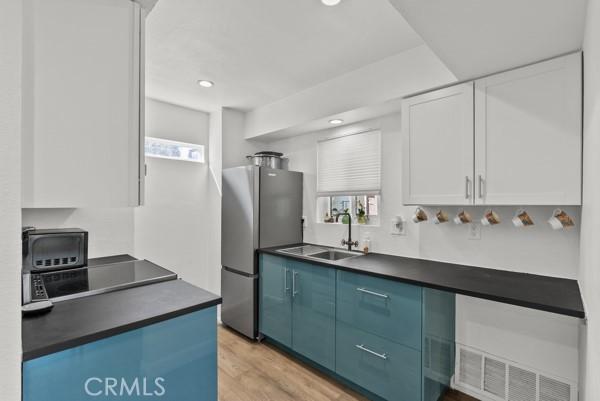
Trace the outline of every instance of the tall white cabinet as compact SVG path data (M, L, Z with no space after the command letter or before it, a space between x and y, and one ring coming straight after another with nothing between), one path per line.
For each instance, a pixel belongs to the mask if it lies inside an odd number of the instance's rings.
M136 2L126 0L24 0L23 108L22 175L22 201L25 208L80 207L123 207L140 205L143 200L143 180L144 142L143 125L144 57L143 46L145 13Z
M412 204L425 204L436 203L452 205L461 205L471 201L473 190L473 83L465 83L410 98L403 102L402 115L403 132L405 136L404 146L406 150L403 160L403 176L405 203Z
M477 80L405 99L403 106L403 187L405 204L438 205L581 205L582 125L582 86L581 53L576 53L548 61L490 76ZM460 95L464 102L450 101L449 94Z

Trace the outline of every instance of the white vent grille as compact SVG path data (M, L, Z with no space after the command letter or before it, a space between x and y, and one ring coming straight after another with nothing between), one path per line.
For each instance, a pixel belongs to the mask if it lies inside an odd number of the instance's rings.
M482 367L482 355L476 353L465 349L460 349L460 357L459 380L463 383L475 388L481 389Z
M510 361L463 345L457 344L456 376L455 383L458 389L483 400L490 401L577 401L577 383L571 382L555 377L551 377L546 374ZM428 353L433 353L433 343L430 343Z
M508 401L536 401L536 390L537 392L536 374L533 372L513 366L509 366L509 388Z
M506 364L500 361L485 356L484 369L484 391L494 395L504 400L506 396Z
M539 401L570 401L571 391L571 386L566 383L540 375L539 378L539 382L540 394Z

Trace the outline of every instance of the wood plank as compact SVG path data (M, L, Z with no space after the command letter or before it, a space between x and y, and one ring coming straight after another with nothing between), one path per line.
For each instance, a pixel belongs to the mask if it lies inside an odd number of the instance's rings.
M219 401L369 401L364 397L313 368L293 358L269 344L252 341L219 324L218 329ZM478 401L478 400L451 389L441 401Z

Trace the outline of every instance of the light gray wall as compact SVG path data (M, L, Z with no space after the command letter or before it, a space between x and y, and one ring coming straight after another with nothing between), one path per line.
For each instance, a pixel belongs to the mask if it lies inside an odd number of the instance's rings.
M304 212L308 220L304 241L335 246L347 235L347 226L319 223L316 214L316 159L317 141L324 138L372 129L380 129L382 133L382 170L381 223L380 227L356 226L356 238L362 240L367 234L371 240L371 251L377 252L451 262L484 267L571 278L577 278L579 246L579 228L569 231L554 231L546 224L553 207L532 207L527 209L537 224L529 229L515 229L509 221L516 209L509 207L496 208L503 221L501 225L483 229L481 240L467 240L467 226L459 226L449 223L442 225L408 223L407 236L393 236L389 234L392 217L399 215L409 220L415 208L402 206L401 168L402 164L401 115L397 113L385 117L274 142L269 145L274 150L282 151L289 159L290 170L304 171ZM457 296L457 341L570 380L577 381L578 351L578 320L555 315L463 296ZM467 207L474 217L480 218L484 211L483 207ZM580 223L578 207L566 207L567 211ZM456 214L459 208L446 207L448 214ZM428 208L431 213L436 209Z
M147 167L145 204L135 209L134 252L136 257L147 259L174 271L183 279L213 292L219 292L219 267L212 255L220 249L215 249L212 242L216 231L220 229L213 220L215 212L213 206L218 190L207 163L202 164L182 161L153 158L146 158ZM146 103L146 132L147 136L205 145L205 158L208 152L209 128L209 115L206 113L150 99Z
M120 254L133 254L133 208L96 208L60 209L22 209L23 226L34 226L38 228L70 228L75 227L84 229L89 232L89 249L88 254L89 258Z
M583 390L583 401L595 401L600 399L600 329L600 187L598 179L600 168L600 0L589 0L584 42L584 162L582 223L581 260L579 275L579 281L584 299L588 321L586 326L582 327L581 365Z
M20 178L21 90L21 34L22 4L21 0L3 0L0 4L0 72L0 135L2 142L0 148L0 361L0 399L8 401L16 401L21 399L21 353L20 304L21 300L20 271L21 262L20 243L20 193Z

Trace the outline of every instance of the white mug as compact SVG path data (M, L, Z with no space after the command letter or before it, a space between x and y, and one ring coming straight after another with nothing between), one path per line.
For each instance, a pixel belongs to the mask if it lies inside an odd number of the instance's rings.
M484 215L481 220L481 224L484 226L489 226L497 224L501 223L500 222L500 217L493 210L489 209L485 211Z
M560 209L554 209L552 216L548 221L553 230L557 230L574 226L574 223L570 216L567 213Z
M457 225L470 223L472 221L470 216L466 211L462 210L455 216L453 220L456 225L457 223Z
M519 209L517 211L512 219L512 222L515 227L521 227L530 226L534 225L533 221L531 218L524 209Z

